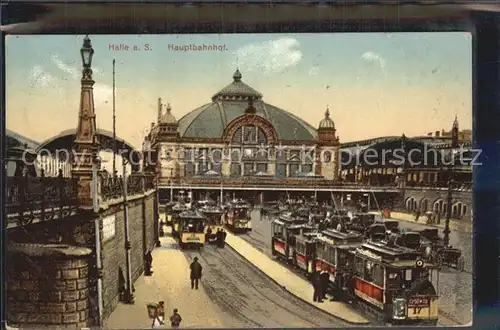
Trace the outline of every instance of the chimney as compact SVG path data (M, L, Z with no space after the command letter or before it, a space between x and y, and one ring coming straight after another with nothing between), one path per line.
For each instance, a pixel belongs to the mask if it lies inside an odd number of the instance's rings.
M427 134L428 137L432 137L432 132L428 133Z
M440 137L440 131L436 131L435 133L435 137Z
M161 119L162 113L162 105L161 100L162 102L161 98L158 98L158 116L157 120L159 124Z

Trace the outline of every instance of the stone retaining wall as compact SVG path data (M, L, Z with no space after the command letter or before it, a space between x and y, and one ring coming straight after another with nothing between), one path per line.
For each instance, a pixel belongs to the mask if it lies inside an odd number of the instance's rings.
M120 291L125 285L123 281L126 277L125 225L123 203L118 203L110 206L102 215L102 219L109 217L114 215L115 227L115 234L104 241L104 235L101 235L102 258L103 304L103 321L107 318L116 307L120 300ZM131 198L128 203L129 236L131 248L130 253L132 281L134 282L140 277L144 270L144 257L147 252L155 247L157 237L154 224L155 219L154 204L156 195L153 193L149 195ZM104 234L105 229L102 223L100 231Z
M8 248L9 263L6 289L7 293L6 309L7 323L12 326L26 328L54 328L77 329L89 326L89 269L88 258L92 251L86 248L71 247L62 245L52 245L24 244Z

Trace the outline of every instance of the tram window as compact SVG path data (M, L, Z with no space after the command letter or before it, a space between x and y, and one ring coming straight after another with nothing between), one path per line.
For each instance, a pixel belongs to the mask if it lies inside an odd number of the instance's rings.
M296 251L300 253L303 253L302 242L296 242L295 247L296 247Z
M412 270L410 269L406 269L405 272L405 280L407 281L411 281L412 279Z
M347 261L347 256L345 251L339 250L338 253L338 266L342 266L346 265Z
M374 264L373 270L372 272L373 278L373 282L377 285L381 287L383 287L384 283L384 272L383 267L382 267L378 264Z
M327 260L332 263L335 263L335 255L336 251L334 247L332 246L328 246L328 258Z
M277 224L273 224L273 230L274 234L278 236L282 236L283 234L283 228L282 226Z
M358 257L356 257L355 260L355 271L358 276L362 276L364 271L364 260Z
M323 259L323 243L321 242L317 242L317 245L316 250L319 258L322 259Z
M373 268L374 266L373 262L367 260L365 261L364 274L364 279L368 281L373 281Z
M429 271L426 269L414 269L413 272L413 277L416 279L424 279L429 278Z

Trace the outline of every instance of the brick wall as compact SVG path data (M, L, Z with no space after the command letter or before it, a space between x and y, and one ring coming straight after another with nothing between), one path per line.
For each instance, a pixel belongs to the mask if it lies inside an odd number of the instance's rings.
M92 251L86 248L69 247L63 245L17 244L9 247L7 256L9 263L6 289L7 293L6 309L7 323L13 327L34 328L55 327L73 329L89 326L89 266L87 258L91 255Z
M103 319L105 320L112 312L116 307L120 298L120 270L121 268L123 277L126 281L126 262L125 239L125 229L123 204L109 205L109 209L102 214L101 219L114 215L115 217L115 235L104 242L101 234L102 245L103 301ZM140 277L144 270L144 256L148 249L153 249L156 243L156 238L154 222L154 211L155 193L149 195L135 198L130 200L128 206L129 235L131 246L130 254L132 279L134 283Z

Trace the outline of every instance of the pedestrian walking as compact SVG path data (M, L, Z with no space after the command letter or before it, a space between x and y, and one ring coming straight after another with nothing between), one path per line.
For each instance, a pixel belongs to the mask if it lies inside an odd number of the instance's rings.
M154 311L154 315L152 325L151 327L154 328L156 322L158 322L159 325L163 325L164 323L165 316L164 307L164 301L159 301L157 305L156 304L153 304L150 306L154 306L156 305L156 310Z
M314 292L313 293L313 301L315 302L322 303L323 301L321 298L320 276L318 271L316 271L312 276L312 283Z
M190 267L190 271L191 289L195 289L198 290L199 280L201 279L202 275L202 269L203 269L201 265L198 261L198 257L195 257L193 262L191 263Z
M170 317L171 325L172 328L179 328L182 320L182 318L178 312L178 310L177 308L173 310L173 315Z

